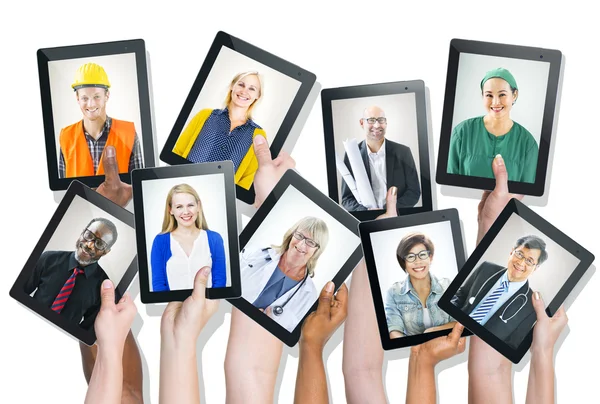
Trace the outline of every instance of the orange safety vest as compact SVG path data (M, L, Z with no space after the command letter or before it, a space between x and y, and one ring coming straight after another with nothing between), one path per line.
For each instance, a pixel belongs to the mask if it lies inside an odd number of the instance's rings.
M104 170L101 156L97 172L94 172L92 157L85 136L83 129L83 120L62 129L60 135L59 140L66 167L66 177L75 177L99 175L104 175ZM136 133L133 122L119 120L112 118L112 122L107 141L105 146L114 146L116 151L116 158L119 170L119 173L127 173Z

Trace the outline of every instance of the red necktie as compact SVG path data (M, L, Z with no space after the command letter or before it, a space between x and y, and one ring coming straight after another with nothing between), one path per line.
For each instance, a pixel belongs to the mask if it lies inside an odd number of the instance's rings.
M77 275L85 272L79 268L75 268L72 274L67 280L54 301L51 307L51 309L60 314L65 305L74 287L76 278Z

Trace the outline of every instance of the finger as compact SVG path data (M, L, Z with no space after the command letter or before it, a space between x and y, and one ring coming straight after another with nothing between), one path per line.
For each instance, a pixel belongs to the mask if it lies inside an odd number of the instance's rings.
M568 317L564 308L565 307L561 305L561 306L555 313L552 318L559 322L560 325L564 327L568 322Z
M192 298L199 301L205 299L205 292L207 284L208 277L211 271L211 267L205 266L199 270L196 274L194 282L194 288L192 294Z
M494 176L496 181L496 185L494 191L498 193L508 193L508 174L502 157L499 153L494 159L492 165Z
M540 292L534 292L533 295L533 306L536 313L537 321L539 321L543 319L548 317L545 311L545 305L540 293Z
M464 352L466 348L466 337L461 337L458 343L458 354L460 354Z
M396 210L397 202L397 187L393 186L388 190L386 197L386 215L389 217L396 217L397 215L397 208Z
M274 165L278 166L284 162L289 158L290 158L288 153L286 151L282 150L281 150L278 156L273 160L272 160Z
M464 329L463 325L457 322L454 326L452 330L448 335L448 339L454 344L458 344L460 341L461 336Z
M521 201L524 197L524 195L522 194L513 194L513 197L518 200Z
M115 292L113 283L108 279L107 279L102 282L101 289L101 308L106 308L110 309L115 307Z
M328 281L322 290L319 299L317 310L316 309L317 314L325 314L329 315L331 306L331 302L333 299L333 294L335 286L333 282Z
M266 165L272 164L271 154L269 148L269 146L265 138L261 135L256 135L253 140L254 150L258 163L259 168Z
M341 287L340 287L335 295L335 300L339 302L340 306L344 306L345 307L347 302L348 296L348 289L345 283L342 283Z
M269 316L270 317L272 317L272 307L267 307L265 310L265 314Z
M110 184L115 183L120 181L119 175L119 171L117 162L116 157L116 151L114 146L106 146L104 151L102 160L105 174L105 182Z
M131 297L129 293L130 292L126 292L121 298L118 302L116 306L117 308L117 310L121 310L127 303L131 301Z

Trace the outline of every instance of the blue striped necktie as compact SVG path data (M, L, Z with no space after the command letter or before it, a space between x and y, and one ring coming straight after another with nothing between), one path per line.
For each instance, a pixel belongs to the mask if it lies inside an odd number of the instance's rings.
M498 300L503 293L508 290L508 281L503 281L498 288L491 293L479 306L475 311L470 314L470 317L479 323L483 320Z

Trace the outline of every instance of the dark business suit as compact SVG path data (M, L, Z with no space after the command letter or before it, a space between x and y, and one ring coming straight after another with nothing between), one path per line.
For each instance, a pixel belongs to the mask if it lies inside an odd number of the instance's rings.
M517 348L532 328L536 320L536 315L532 303L532 292L527 281L524 285L507 300L489 319L484 326L489 331L512 347ZM507 268L487 261L482 263L459 289L450 301L468 315L472 312L486 295L490 289L500 278L506 272ZM470 298L475 298L471 303Z
M386 166L386 184L388 189L393 186L397 186L397 207L413 207L419 200L421 193L421 189L414 160L409 147L386 139L385 142ZM341 188L342 196L342 206L349 211L363 211L368 209L366 207L358 203L347 184L342 180ZM370 182L372 183L368 153L368 149L365 139L358 144L359 150ZM347 156L345 153L344 162L351 173L353 173Z

